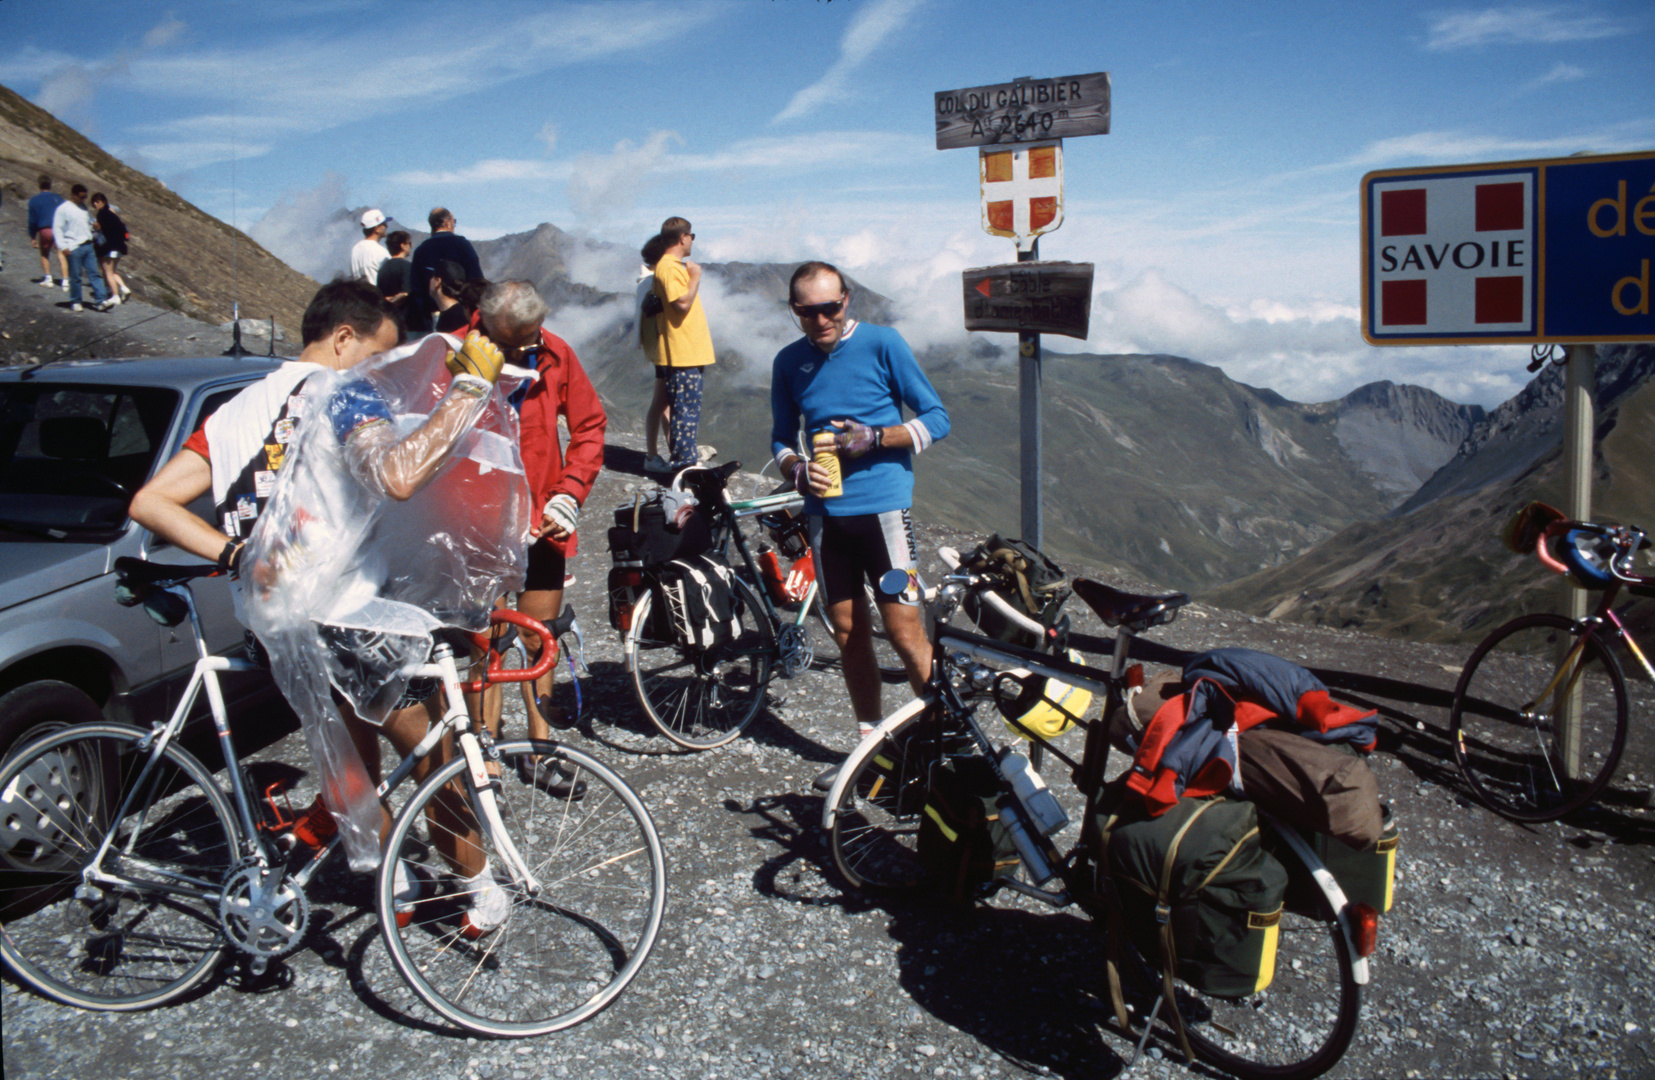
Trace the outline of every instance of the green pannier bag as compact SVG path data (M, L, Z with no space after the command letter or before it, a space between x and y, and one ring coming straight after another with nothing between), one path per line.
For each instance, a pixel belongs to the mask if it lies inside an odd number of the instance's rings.
M999 800L1003 790L990 762L981 756L946 757L934 769L922 813L917 842L919 858L928 882L939 897L960 904L974 899L990 881L1016 874L1020 861L1012 838L1000 821Z
M1161 816L1105 828L1106 864L1112 876L1125 931L1135 943L1158 942L1163 971L1205 994L1238 998L1262 991L1274 976L1278 927L1287 888L1286 868L1261 845L1256 807L1250 802L1220 798L1184 798Z

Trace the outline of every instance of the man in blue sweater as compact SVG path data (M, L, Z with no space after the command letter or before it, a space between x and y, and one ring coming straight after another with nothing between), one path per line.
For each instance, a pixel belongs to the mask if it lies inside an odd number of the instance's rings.
M948 434L948 412L902 337L890 328L859 323L848 316L850 293L840 272L828 263L808 262L797 268L790 282L790 305L805 335L776 354L772 375L773 453L782 472L804 496L812 548L829 618L841 651L843 675L861 735L869 733L882 717L880 676L872 644L872 616L865 598L864 581L872 583L880 616L917 694L930 674L931 650L919 608L916 545L912 526L913 456ZM842 476L842 494L828 497L831 475L802 450L819 431L831 433ZM893 594L881 588L882 575L893 569L908 571L907 586ZM836 768L815 779L817 788L830 787ZM914 416L903 421L904 405Z

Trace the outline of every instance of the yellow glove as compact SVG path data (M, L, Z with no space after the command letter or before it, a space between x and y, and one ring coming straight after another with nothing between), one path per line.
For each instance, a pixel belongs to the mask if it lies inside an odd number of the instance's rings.
M497 381L505 361L501 350L491 341L476 330L472 330L466 336L460 352L449 354L446 360L447 369L454 375L469 374L483 379L492 384Z

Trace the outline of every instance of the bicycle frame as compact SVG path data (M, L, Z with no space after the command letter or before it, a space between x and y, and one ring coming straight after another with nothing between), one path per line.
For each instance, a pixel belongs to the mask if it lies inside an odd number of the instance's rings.
M437 643L431 661L412 673L417 677L441 679L446 705L443 717L377 787L376 796L383 801L448 734L452 733L465 760L481 812L479 827L496 843L514 882L532 896L541 892L540 882L515 849L499 815L485 761L488 749L472 728L461 690L479 690L490 682L531 681L552 668L557 652L554 640L535 667L508 672L500 667L501 657L490 649L488 668L478 679L462 684L452 648L445 642ZM124 818L138 798L148 796L147 783L166 746L175 740L201 691L206 693L216 736L229 778L231 799L240 832L238 854L269 866L280 862L253 816L253 805L239 756L235 751L218 672L259 670L250 660L209 655L193 595L186 584L160 586L185 601L199 658L172 716L135 745L149 756L116 814ZM83 881L115 886L121 879L102 869L114 834L109 833L82 873ZM290 879L302 890L343 838L336 832ZM510 609L495 609L490 622L509 622L551 639L543 625ZM215 895L221 887L202 880L156 887L186 895ZM486 647L486 637L472 636ZM150 870L175 877L158 867Z

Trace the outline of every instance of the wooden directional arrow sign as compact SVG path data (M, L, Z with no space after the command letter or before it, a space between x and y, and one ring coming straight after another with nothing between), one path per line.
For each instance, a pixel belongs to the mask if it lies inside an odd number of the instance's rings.
M966 330L980 331L1055 333L1084 340L1088 335L1094 264L1050 261L1029 261L967 270L962 273Z

